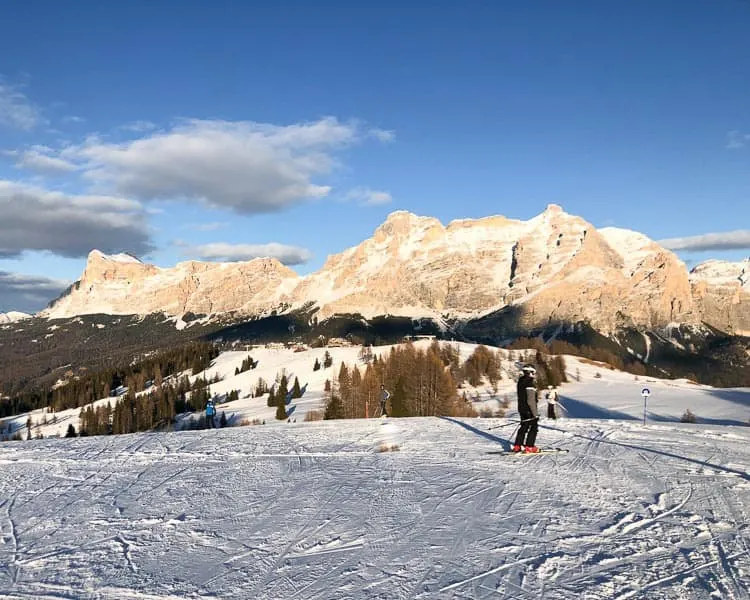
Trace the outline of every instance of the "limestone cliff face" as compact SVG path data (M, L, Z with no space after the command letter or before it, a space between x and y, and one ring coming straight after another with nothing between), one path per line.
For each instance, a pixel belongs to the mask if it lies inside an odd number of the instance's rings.
M586 320L606 331L623 324L646 326L665 325L671 321L698 322L693 305L687 271L678 258L641 235L617 229L601 233L583 219L566 214L560 207L551 204L542 214L526 222L510 220L503 217L456 221L444 227L436 220L401 212L393 213L368 241L330 258L321 271L304 279L289 299L314 298L321 306L321 318L337 313L358 312L367 317L385 313L420 316L430 314L464 317L476 316L510 305L519 305L526 325L532 327L560 320Z
M676 323L696 324L703 321L729 332L750 332L750 304L748 300L748 263L708 263L690 273L675 255L639 233L615 228L597 229L582 218L565 213L559 206L551 205L541 214L526 222L498 216L452 222L445 226L435 219L401 211L393 212L368 240L330 257L318 272L302 277L272 258L234 263L184 262L169 270L147 265L127 255L108 256L92 251L80 282L41 314L50 318L100 312L115 314L163 312L168 314L236 312L254 316L279 307L298 307L311 303L319 307L318 319L341 313L358 313L367 318L385 314L418 317L475 318L509 306L518 306L523 325L534 327L556 322L586 320L601 331L610 332L623 325L650 328Z
M126 255L108 256L96 251L92 251L81 279L72 289L42 312L41 316L60 318L83 314L103 313L110 314L144 314L163 312L172 315L181 315L185 313L204 314L238 311L249 313L262 312L274 305L279 291L287 281L295 282L298 278L297 274L274 259L260 259L239 263L208 263L192 261L181 263L170 269L163 269L141 262Z
M708 261L695 267L690 274L694 301L699 308L705 322L718 329L750 337L750 257L742 262Z

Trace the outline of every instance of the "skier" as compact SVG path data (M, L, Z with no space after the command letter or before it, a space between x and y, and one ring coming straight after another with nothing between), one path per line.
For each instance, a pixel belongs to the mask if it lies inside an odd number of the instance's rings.
M547 417L551 419L556 419L557 417L556 410L558 394L557 390L553 388L550 384L546 393L547 405Z
M388 417L386 406L387 402L390 397L390 393L385 389L384 384L381 384L381 417Z
M518 433L512 451L517 452L536 453L541 452L535 445L538 428L538 416L537 393L535 382L536 369L530 365L525 365L522 370L522 374L517 384L518 406L521 421Z
M205 414L207 428L215 428L214 418L215 414L215 408L213 400L208 400L206 407Z

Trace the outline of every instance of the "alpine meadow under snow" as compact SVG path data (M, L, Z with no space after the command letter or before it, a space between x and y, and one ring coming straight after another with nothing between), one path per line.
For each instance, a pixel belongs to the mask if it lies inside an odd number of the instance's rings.
M333 379L342 362L362 365L359 346L304 350L263 347L221 354L203 375L224 377L210 388L219 397L239 389L239 400L218 405L231 424L256 421L265 424L196 431L179 431L62 439L69 423L78 428L78 409L46 415L41 411L4 420L26 437L26 419L32 419L32 440L0 444L0 598L311 598L559 598L737 599L750 597L750 475L750 389L714 389L687 381L636 377L581 358L565 357L569 382L559 388L563 416L555 421L542 417L538 445L564 448L567 453L523 456L504 454L517 424L515 385L521 353L502 350L502 378L497 387L463 388L476 408L495 411L511 401L503 418L424 418L305 421L305 414L323 408L325 379ZM251 397L259 377L271 383L281 370L307 389L288 406L289 421L278 421L263 397ZM313 363L328 351L334 359L332 366L314 372ZM650 388L647 425L642 425L642 387ZM258 367L234 375L249 352ZM463 361L477 346L456 343ZM697 423L679 422L688 409ZM375 347L374 354L385 354L390 347Z

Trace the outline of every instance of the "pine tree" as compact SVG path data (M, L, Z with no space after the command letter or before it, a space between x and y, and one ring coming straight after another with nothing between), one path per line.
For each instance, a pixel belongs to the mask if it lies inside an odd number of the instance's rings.
M281 404L282 406L286 406L288 391L288 380L285 372L281 377L277 391L276 396L277 403Z
M316 371L320 370L321 366L319 361L318 358L316 358L314 363L313 370Z
M224 411L223 410L221 415L220 422L220 427L222 427L223 428L227 426L227 419Z
M276 394L276 420L283 420L287 419L286 404L286 397L287 393L286 386L286 376L284 375L279 386L279 388Z
M333 419L338 419L343 418L343 409L340 397L338 393L331 384L329 380L325 380L328 385L326 391L327 395L325 411L324 412L324 419L328 420Z
M76 437L76 433L75 428L71 422L68 427L65 437L68 438Z
M390 409L389 415L393 417L406 417L410 416L407 406L406 389L405 381L403 377L399 377L390 399L391 408Z
M294 382L292 390L292 398L294 399L301 398L302 394L301 390L297 376L295 376Z

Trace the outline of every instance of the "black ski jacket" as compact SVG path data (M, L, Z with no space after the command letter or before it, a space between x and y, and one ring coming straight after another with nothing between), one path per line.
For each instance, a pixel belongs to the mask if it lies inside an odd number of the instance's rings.
M534 379L525 375L519 379L517 386L518 402L518 410L522 419L527 419L538 416L538 409L536 389Z

